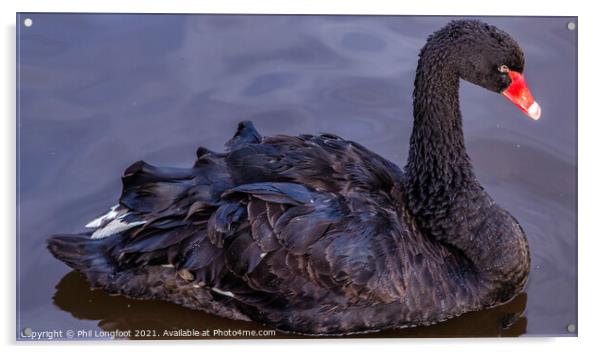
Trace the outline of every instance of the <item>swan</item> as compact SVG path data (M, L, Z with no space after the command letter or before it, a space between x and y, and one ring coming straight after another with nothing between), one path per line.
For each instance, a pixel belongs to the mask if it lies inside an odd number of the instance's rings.
M466 313L505 304L521 292L527 281L531 262L527 239L516 218L495 203L476 179L464 142L459 101L460 78L506 97L532 119L539 119L542 111L525 84L523 51L507 33L478 20L454 20L430 36L420 52L414 85L413 103L414 121L406 167L402 169L361 145L332 134L262 137L250 121L241 122L222 154L200 147L193 168L163 168L139 161L128 167L122 175L123 189L117 205L85 226L90 230L77 235L54 235L48 239L48 249L55 257L83 274L94 288L138 299L160 299L227 318L259 322L284 332L312 335L343 335L434 324Z

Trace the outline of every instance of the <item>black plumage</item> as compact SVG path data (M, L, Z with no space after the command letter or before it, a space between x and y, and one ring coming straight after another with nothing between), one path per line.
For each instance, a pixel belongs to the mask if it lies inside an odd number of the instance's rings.
M511 82L496 69L502 64L522 73L524 61L521 49L507 34L480 21L454 21L431 36L421 52L416 75L414 97L414 123L408 162L404 170L356 143L330 134L262 137L249 122L242 122L222 154L199 148L192 169L159 168L140 161L125 170L120 204L96 224L92 233L52 236L47 244L54 256L85 275L92 285L113 293L144 299L162 299L229 318L259 321L283 331L316 335L336 335L431 324L465 313L507 302L520 292L527 279L530 261L526 238L515 218L494 203L476 180L464 144L458 94L460 78L500 93ZM112 236L105 228L114 228Z

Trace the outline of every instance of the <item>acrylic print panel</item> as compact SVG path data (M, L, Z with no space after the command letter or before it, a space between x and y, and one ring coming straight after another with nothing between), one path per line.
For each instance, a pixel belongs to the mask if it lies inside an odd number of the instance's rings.
M274 330L257 322L228 319L160 300L139 300L92 288L86 278L52 256L45 246L50 235L93 232L84 225L116 204L121 194L124 169L140 159L155 166L171 166L183 170L159 170L181 183L161 184L162 200L141 199L139 209L174 202L167 197L188 186L173 175L189 172L196 159L195 152L199 146L221 153L242 120L251 120L262 136L331 133L356 142L402 168L407 161L413 123L412 96L419 52L429 35L456 18L423 16L351 16L68 14L23 13L17 15L18 84L18 178L17 339L22 340L213 338L283 338L299 336ZM522 48L525 57L524 76L543 113L539 121L531 120L503 96L462 80L459 93L465 143L477 179L495 202L517 218L527 237L531 256L530 275L524 290L507 303L485 310L471 312L438 324L352 336L369 337L574 336L577 332L577 131L577 19L566 17L488 17L478 18L507 32ZM220 289L216 285L204 295L222 304L237 300L237 289ZM164 287L177 280L176 289L198 275L155 266L155 272L172 272ZM111 227L133 227L99 241L130 235L140 220L129 214ZM301 303L284 299L281 303L294 318ZM433 281L421 289L425 297L434 295L440 283ZM418 313L435 305L427 305L412 304ZM136 282L112 282L123 288ZM294 265L281 263L283 273ZM407 280L417 275L406 269ZM190 223L182 217L171 222ZM87 262L102 262L93 257Z

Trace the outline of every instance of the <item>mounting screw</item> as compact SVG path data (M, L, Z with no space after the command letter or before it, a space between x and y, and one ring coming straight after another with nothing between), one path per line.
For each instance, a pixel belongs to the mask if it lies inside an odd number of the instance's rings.
M24 21L24 25L27 27L31 27L33 24L33 22L31 18L26 18Z
M568 22L567 25L567 29L571 31L575 30L576 28L576 24L573 22Z
M567 327L567 331L571 333L574 333L576 330L576 326L573 324L569 324Z
M25 337L30 337L32 334L32 329L29 327L27 327L22 330L22 335Z

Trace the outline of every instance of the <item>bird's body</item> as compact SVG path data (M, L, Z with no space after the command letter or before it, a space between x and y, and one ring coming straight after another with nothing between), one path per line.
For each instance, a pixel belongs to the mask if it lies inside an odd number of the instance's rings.
M113 293L144 299L161 299L229 318L257 321L288 332L318 335L338 335L431 324L465 313L501 304L513 298L524 287L529 269L529 254L525 236L515 219L492 201L475 178L463 142L455 81L459 78L449 78L440 69L437 75L426 75L434 68L427 61L435 56L425 46L417 74L415 97L415 122L408 164L403 172L392 163L356 143L329 134L315 135L261 137L250 122L242 122L223 154L199 148L193 168L160 168L138 161L123 174L123 192L117 206L88 225L94 231L83 234L51 237L48 247L55 256L85 275L92 285Z

